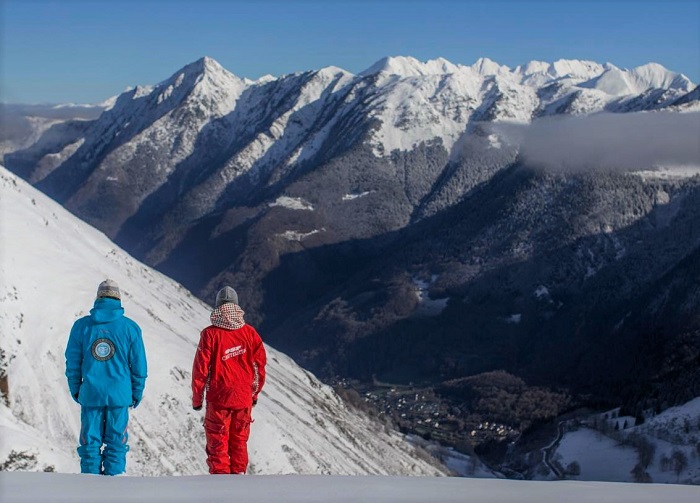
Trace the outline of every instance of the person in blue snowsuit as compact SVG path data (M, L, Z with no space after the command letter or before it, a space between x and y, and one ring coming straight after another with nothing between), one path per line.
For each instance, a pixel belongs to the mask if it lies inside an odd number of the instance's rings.
M81 406L81 427L78 451L81 461L81 473L117 475L125 472L128 434L129 407L137 408L142 399L147 373L147 364L141 329L135 322L125 316L121 303L121 293L116 282L108 279L99 285L94 306L89 315L77 320L72 327L65 354L66 360L66 375L71 395Z

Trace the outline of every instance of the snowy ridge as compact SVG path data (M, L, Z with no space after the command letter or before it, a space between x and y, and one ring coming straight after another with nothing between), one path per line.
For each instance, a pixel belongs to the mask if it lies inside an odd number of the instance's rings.
M191 99L202 98L206 100L204 104L209 106L203 111L208 111L214 117L222 116L230 112L240 94L251 82L237 77L223 68L220 64L211 58L205 57L188 65L167 80L157 85L153 91L157 94L157 105L169 99L181 101L191 95Z
M229 114L244 91L251 83L224 70L216 61L206 57L186 66L168 79L152 87L139 86L120 95L111 107L106 110L87 133L82 144L69 155L57 169L64 168L68 171L77 173L94 164L96 157L104 168L91 173L86 183L77 185L72 199L77 200L94 191L96 187L108 182L119 184L119 190L125 188L134 199L134 205L139 204L166 182L178 166L192 156L201 132L208 127L215 132L217 127L212 124ZM123 166L147 164L152 168L148 173L138 170L133 173L124 173Z
M443 58L439 58L425 62L422 62L413 57L401 56L396 57L387 57L380 60L359 74L362 75L369 75L382 73L404 77L434 75L448 74L457 72L461 67L450 62Z
M504 65L501 65L495 62L488 58L479 58L470 68L474 71L483 76L497 75L502 74L507 74L511 72L510 68Z
M693 84L684 76L667 70L659 64L650 63L636 68L630 71L620 69L608 63L606 70L598 76L580 84L581 87L601 90L610 95L636 95L641 94L651 89L675 89L684 92L688 92L693 88Z
M387 155L394 150L409 151L422 142L430 143L438 141L450 152L460 135L468 131L468 124L474 120L530 122L538 110L548 114L554 113L589 114L611 108L616 109L618 103L654 89L663 89L671 92L665 101L691 91L694 85L684 76L652 63L629 70L621 69L609 63L602 65L593 61L559 60L553 63L533 61L512 70L487 58L481 58L471 66L455 65L442 58L422 62L410 57L390 57L381 60L359 75L378 75L379 97L369 116L379 119L382 125L373 135L372 144L376 156ZM558 86L555 93L539 91L549 86Z
M321 163L337 151L339 143L367 144L376 157L387 158L395 151L408 152L422 145L443 149L453 158L462 141L481 122L508 122L527 123L543 115L584 115L604 111L624 112L662 109L681 102L683 109L693 110L698 100L690 95L694 85L685 77L652 63L630 70L589 61L561 60L551 63L533 61L512 69L483 57L470 66L455 64L441 58L423 62L411 57L387 57L356 75L332 66L315 71L251 80L237 77L207 56L190 64L153 87L137 87L118 96L80 138L66 138L61 148L41 140L31 147L32 167L27 179L57 188L53 195L72 209L102 198L104 193L129 194L129 203L123 205L114 229L104 229L112 237L149 196L179 198L157 202L171 206L178 222L184 214L191 222L229 203L231 195L249 192L246 187L277 184L291 179L304 168Z
M675 97L691 91L694 85L684 76L653 62L627 71L609 63L603 65L591 61L559 60L553 63L533 61L512 70L487 58L481 58L470 66L454 64L442 58L422 62L412 57L386 57L356 76L336 67L327 67L314 73L312 78L299 89L298 100L274 121L268 131L264 131L245 147L229 163L235 176L252 168L261 161L278 162L296 150L296 157L306 148L306 159L318 150L318 145L304 146L324 141L326 134L318 139L303 138L305 132L328 103L322 96L354 85L369 76L378 76L376 94L367 110L369 118L379 118L384 125L374 138L383 148L374 152L388 154L394 149L409 150L421 141L430 142L440 138L449 150L456 135L464 131L468 122L474 118L471 113L483 106L489 98L489 89L497 76L498 87L508 89L502 96L508 100L500 105L502 109L522 109L488 118L522 121L530 121L536 108L545 109L552 101L542 97L541 102L530 105L539 89L558 83L562 88L556 98L601 91L601 99L588 101L577 113L590 113L602 110L621 98L639 95L651 89L672 90ZM187 79L196 81L190 100L199 97L212 117L224 115L232 110L238 97L249 87L281 82L297 85L304 73L283 77L275 81L268 78L253 82L235 77L210 58L203 58L187 66L154 89L159 103L167 99L183 98L173 90L181 87L185 93L194 85ZM309 121L294 122L297 127L288 128L289 117L302 108ZM350 101L348 107L338 111L345 116L360 103ZM275 146L276 155L268 154L268 150L282 139L284 144ZM262 105L261 101L254 99L248 109ZM410 122L410 131L403 126Z
M513 73L520 76L522 84L538 87L546 86L554 81L566 78L577 81L583 81L591 79L600 74L605 70L605 66L595 62L578 60L562 60L551 63L536 61L531 61L514 69Z
M293 75L251 86L246 91L247 99L238 104L221 125L223 141L234 141L238 144L221 168L202 180L196 187L197 195L193 200L185 201L182 211L193 219L203 215L212 210L225 193L229 185L245 175L252 184L257 184L269 177L271 182L276 181L292 172L297 165L317 153L329 133L329 129L338 117L326 115L326 109L333 109L342 98L345 88L353 79L353 75L334 67L328 67L318 71Z
M206 473L202 414L191 410L190 369L200 330L209 324L209 308L174 282L135 260L98 232L65 211L59 205L0 167L0 276L0 317L2 328L0 368L7 377L9 396L0 406L0 462L8 461L13 453L27 453L25 465L9 465L8 469L45 470L73 473L79 471L76 449L79 426L79 406L70 399L65 380L64 349L72 323L91 309L97 284L106 277L114 278L121 286L126 314L142 326L149 364L149 373L142 405L132 411L129 430L131 450L127 458L127 475L181 475ZM253 413L255 419L250 442L251 472L262 474L306 473L438 475L446 472L425 460L401 436L348 409L333 391L280 353L268 347L268 382Z

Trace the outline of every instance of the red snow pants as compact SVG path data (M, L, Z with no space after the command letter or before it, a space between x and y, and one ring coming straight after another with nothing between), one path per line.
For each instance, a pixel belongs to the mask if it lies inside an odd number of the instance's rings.
M250 434L251 414L251 409L232 409L220 408L215 405L207 403L204 423L206 438L207 463L211 474L242 474L246 472L248 461L247 442Z

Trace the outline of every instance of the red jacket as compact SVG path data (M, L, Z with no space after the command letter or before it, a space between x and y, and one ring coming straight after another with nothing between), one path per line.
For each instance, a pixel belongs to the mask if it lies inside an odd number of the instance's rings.
M205 387L207 402L223 408L236 409L250 408L262 389L265 381L266 352L261 338L255 329L243 322L243 311L235 304L224 304L213 311L211 318L214 324L201 331L200 340L194 360L192 374L193 407L199 407L203 403Z

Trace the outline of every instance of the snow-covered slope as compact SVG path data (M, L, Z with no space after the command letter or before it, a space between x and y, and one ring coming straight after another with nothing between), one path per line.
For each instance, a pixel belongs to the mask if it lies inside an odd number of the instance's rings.
M636 426L634 417L618 417L615 411L593 416L586 421L584 426L565 433L556 451L555 460L565 467L575 462L580 466L580 474L573 477L579 480L596 480L630 482L635 481L634 468L640 461L640 451L645 450L650 453L647 466L643 470L654 483L675 483L700 484L700 396L680 406L670 408Z
M97 493L101 503L160 502L166 503L206 501L212 503L239 501L250 503L352 503L361 502L384 503L424 503L433 501L443 503L483 502L496 503L630 503L655 503L669 501L675 503L696 503L700 498L700 488L694 486L581 482L544 482L455 478L397 477L281 476L247 477L214 477L206 476L167 478L141 478L125 477L107 478L60 474L14 473L0 473L0 495L4 503L50 501L54 503L93 503Z
M8 152L3 163L111 237L138 235L144 222L158 221L155 239L179 224L185 225L249 199L255 199L268 189L279 190L300 176L350 150L366 148L389 173L395 170L391 158L430 145L432 157L450 159L464 156L465 137L471 137L480 122L507 122L528 123L541 115L584 115L602 111L625 112L665 108L688 95L694 85L684 76L652 63L630 70L588 61L562 60L551 63L534 61L512 69L483 57L470 66L455 64L441 58L423 62L411 57L387 57L356 75L335 67L251 81L232 74L211 58L205 57L186 66L155 86L137 87L121 94L108 109L84 131L58 128L19 152ZM418 169L427 179L421 183L430 188L439 177L443 185L453 177L465 178L438 159L430 173ZM408 188L415 201L431 195ZM101 201L111 206L111 211L96 209ZM470 189L457 183L453 193ZM476 159L486 155L480 150L471 154ZM152 255L157 262L167 250Z
M129 431L131 450L127 459L127 475L206 474L202 414L190 409L190 369L200 330L208 324L209 308L179 285L133 259L104 236L0 166L0 320L2 327L0 342L0 376L6 376L8 395L0 407L0 462L5 469L50 470L61 472L79 472L76 450L80 407L69 398L64 375L64 350L72 322L90 311L97 284L108 276L118 282L123 291L126 314L142 326L149 363L149 373L143 403L132 412ZM445 473L415 451L401 436L348 409L333 391L273 348L268 348L268 382L255 409L250 445L251 472L265 474L303 473L308 474L440 474Z

